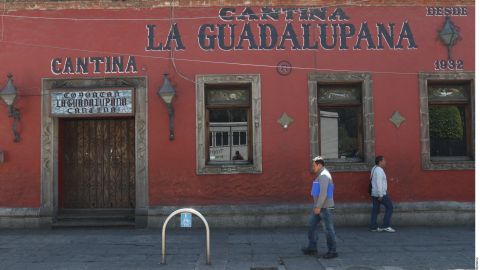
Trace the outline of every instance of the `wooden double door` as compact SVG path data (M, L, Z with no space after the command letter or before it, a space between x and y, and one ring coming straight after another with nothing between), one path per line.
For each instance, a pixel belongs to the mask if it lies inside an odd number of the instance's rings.
M78 119L60 119L60 152L59 163L61 179L59 183L60 207L64 209L135 209L135 123L134 118L126 118Z

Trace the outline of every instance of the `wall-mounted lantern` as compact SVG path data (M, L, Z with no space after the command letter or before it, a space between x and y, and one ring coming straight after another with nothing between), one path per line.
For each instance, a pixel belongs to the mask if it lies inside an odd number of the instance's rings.
M447 48L448 52L448 59L451 59L451 49L456 43L460 36L459 35L458 27L454 25L450 18L451 17L446 16L445 21L443 28L439 31L439 37L443 43Z
M20 136L16 129L17 129L17 123L19 122L20 118L20 113L19 109L15 108L14 105L15 99L16 101L17 94L15 86L13 85L12 74L8 74L7 76L8 78L6 86L0 91L0 98L4 101L8 108L8 116L14 119L13 126L14 142L19 142L20 140Z
M163 85L159 91L158 90L158 94L162 99L165 103L167 107L169 118L169 125L170 133L169 138L170 140L174 140L174 111L172 103L174 97L176 92L172 85L171 84L168 78L168 74L164 74L164 81Z

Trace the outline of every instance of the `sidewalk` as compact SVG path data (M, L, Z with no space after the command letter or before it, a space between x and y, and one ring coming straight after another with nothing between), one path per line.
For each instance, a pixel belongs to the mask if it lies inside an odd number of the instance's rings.
M373 233L364 228L337 228L339 258L328 260L303 255L299 249L307 243L306 228L282 229L224 229L211 231L211 266L205 265L205 234L203 230L195 229L168 229L167 234L167 265L161 265L161 230L109 229L67 229L45 230L0 230L0 269L96 269L170 269L187 270L191 269L286 270L332 269L355 270L383 269L388 270L413 269L474 269L475 232L473 227L443 227L439 228L421 227L399 227L397 233ZM323 234L320 234L320 251L324 251L325 244Z

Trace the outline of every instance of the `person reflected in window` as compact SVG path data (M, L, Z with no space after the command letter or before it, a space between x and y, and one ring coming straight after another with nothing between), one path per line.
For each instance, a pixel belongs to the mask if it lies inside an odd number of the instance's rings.
M238 152L240 151L236 151L234 156L233 156L232 160L244 160L243 156Z

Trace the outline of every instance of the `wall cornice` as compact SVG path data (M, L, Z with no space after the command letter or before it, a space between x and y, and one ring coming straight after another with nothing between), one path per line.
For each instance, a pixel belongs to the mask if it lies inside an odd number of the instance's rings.
M174 1L156 0L136 1L114 0L102 0L104 1L92 0L64 1L59 0L55 1L21 0L7 0L5 4L0 5L0 10L6 9L6 12L24 10L60 10L83 9L146 9L168 7L215 7L236 6L236 7L247 6L340 6L344 7L349 6L400 6L404 7L411 6L475 6L475 0L460 0L456 1L448 0L430 0L426 1L400 0L381 0L351 1L339 0L335 1L321 0L247 0L240 1L228 0L180 0Z

